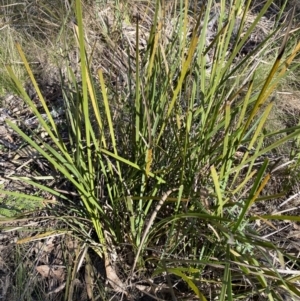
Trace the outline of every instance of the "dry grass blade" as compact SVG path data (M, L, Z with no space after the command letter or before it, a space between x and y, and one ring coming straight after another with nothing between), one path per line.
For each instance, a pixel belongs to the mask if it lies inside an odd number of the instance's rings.
M142 250L144 246L145 241L150 230L159 211L164 203L167 199L170 194L179 189L174 189L170 190L165 193L164 194L155 208L155 209L152 214L145 229L141 240L140 245L138 248L131 271L131 275L134 273L137 263L140 258L140 255Z

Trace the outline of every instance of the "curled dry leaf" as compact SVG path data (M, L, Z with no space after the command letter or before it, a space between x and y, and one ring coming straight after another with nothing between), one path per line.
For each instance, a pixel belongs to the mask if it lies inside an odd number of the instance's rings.
M65 267L63 266L51 266L51 267L48 265L41 265L36 267L37 272L43 277L46 278L54 278L59 281L64 281L65 277Z
M105 266L107 279L109 283L115 291L127 295L127 293L125 289L125 285L124 284L120 279L113 268L107 256L103 256L105 257Z

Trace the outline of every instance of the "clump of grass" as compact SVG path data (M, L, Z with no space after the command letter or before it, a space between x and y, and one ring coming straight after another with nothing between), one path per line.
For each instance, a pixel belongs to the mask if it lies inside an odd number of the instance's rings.
M24 77L24 70L23 73L19 65L19 57L17 52L15 48L15 44L13 39L13 35L11 34L11 30L8 26L7 28L2 28L1 33L0 41L2 45L6 45L6 47L1 47L0 52L0 64L4 67L5 63L9 62L14 70L15 74L22 80ZM11 84L11 81L8 80L5 68L1 68L0 71L0 79L1 83L0 90L0 96L1 96L8 91L14 92L18 92L14 89L14 85Z
M210 14L213 3L209 0L205 9L200 7L191 22L187 2L179 2L173 9L167 10L165 3L146 4L143 11L153 8L153 18L146 46L140 49L142 13L133 21L127 20L135 30L135 43L130 40L123 49L104 36L111 50L115 50L116 57L96 71L91 67L96 43L91 47L85 34L81 1L74 1L77 24L73 26L80 59L80 82L71 67L67 67L68 81L62 81L63 102L66 126L63 130L55 123L49 104L45 101L20 44L17 48L47 117L42 116L9 65L8 73L26 103L38 119L49 140L34 139L8 120L9 125L48 162L54 172L62 177L76 197L72 199L70 195L29 177L22 177L23 181L53 194L64 204L69 204L68 213L55 218L64 222L80 242L74 266L70 267L65 299L72 301L76 276L85 258L85 267L92 269L90 256L102 258L110 287L116 293L132 296L140 281L158 278L169 286L167 292L151 287L143 292L160 298L176 300L189 293L201 300L216 298L220 300L243 300L251 296L263 296L270 300L280 300L282 293L300 296L297 285L298 273L293 267L297 258L268 239L264 229L282 220L297 222L300 217L252 211L255 205L279 198L282 194L267 194L266 188L273 176L274 167L270 152L299 136L300 130L297 126L293 132L270 142L269 136L277 137L283 131L265 132L266 123L273 107L272 94L300 49L297 43L285 53L290 23L279 46L276 39L277 28L244 57L240 56L241 50L272 1L267 1L248 29L243 30L247 14L251 1L236 1L227 7L225 1L219 2L215 36L207 42L207 32L212 18ZM120 68L123 81L122 87L108 83L110 66L116 68L122 60L122 54L128 61ZM269 67L257 82L255 71L264 63L254 64L258 57L260 62L273 60ZM88 284L97 280L91 276L86 281L89 299L96 299L97 288ZM171 29L163 17L174 15L174 24ZM174 290L175 283L184 283L183 289ZM119 29L124 26L119 15ZM240 16L237 34L235 25ZM117 272L117 266L122 267L122 273ZM43 234L56 235L51 231Z

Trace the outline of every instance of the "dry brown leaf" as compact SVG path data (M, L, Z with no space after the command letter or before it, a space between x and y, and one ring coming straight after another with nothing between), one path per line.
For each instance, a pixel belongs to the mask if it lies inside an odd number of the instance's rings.
M124 283L123 283L117 275L115 271L111 265L109 260L107 256L103 256L105 257L105 265L107 280L114 290L114 291L125 294L127 296L128 293L126 292Z
M46 278L54 278L58 280L59 281L63 281L65 278L65 267L63 266L54 266L50 267L49 265L41 265L36 267L37 272L43 277Z

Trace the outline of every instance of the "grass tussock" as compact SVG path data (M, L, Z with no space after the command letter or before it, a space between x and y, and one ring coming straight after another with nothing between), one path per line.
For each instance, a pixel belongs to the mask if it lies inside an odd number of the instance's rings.
M0 22L6 22L3 37L8 40L11 51L0 47L0 59L3 64L0 75L3 79L2 121L1 156L7 161L1 177L1 233L3 242L0 266L2 283L9 283L0 291L5 300L279 300L286 298L300 298L298 247L299 205L297 180L299 172L299 128L298 108L292 111L281 103L281 95L297 94L297 80L290 81L297 72L300 46L298 29L294 21L299 19L299 7L291 10L287 1L275 3L270 0L258 4L254 1L206 1L202 4L192 1L97 2L77 0L73 2L27 3L24 11L17 5L5 4ZM18 43L9 40L9 31L15 34ZM5 253L10 260L5 264Z

